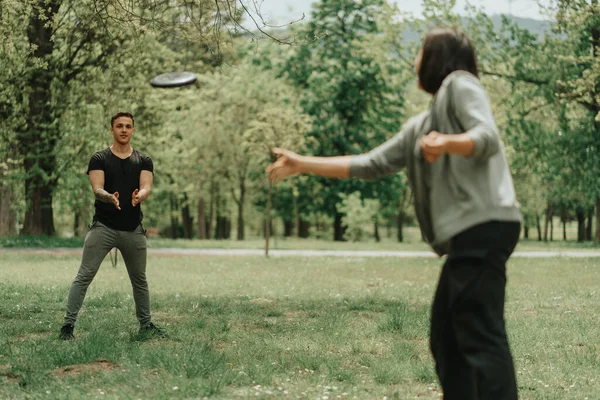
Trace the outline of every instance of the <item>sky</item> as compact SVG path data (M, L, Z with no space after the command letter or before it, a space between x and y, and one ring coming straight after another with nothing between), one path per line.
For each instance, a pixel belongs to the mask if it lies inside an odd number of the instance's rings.
M301 18L303 13L309 18L311 5L315 0L243 0L247 6L252 7L256 4L260 7L261 13L265 19L270 24L284 24ZM487 14L510 14L520 17L538 19L546 19L540 12L540 8L538 4L538 0L470 0L469 3L478 7L482 7ZM389 0L396 3L401 11L408 12L417 16L421 14L422 7L420 0ZM455 10L460 13L464 10L467 0L457 0ZM548 0L541 0L542 4L548 4Z

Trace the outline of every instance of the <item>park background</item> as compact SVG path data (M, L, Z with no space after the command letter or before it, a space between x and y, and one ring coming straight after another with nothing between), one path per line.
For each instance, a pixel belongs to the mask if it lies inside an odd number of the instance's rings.
M600 137L600 6L597 0L474 2L434 1L410 2L375 0L266 1L194 0L1 0L0 11L0 399L141 398L280 398L435 399L441 396L427 344L429 308L441 262L432 257L417 228L406 179L403 172L377 181L327 180L310 176L294 177L275 187L268 184L264 170L271 161L270 148L279 145L303 153L323 156L364 153L399 132L410 117L427 108L431 99L417 90L413 64L421 40L432 25L460 25L474 40L480 63L480 78L490 97L524 216L522 239L508 268L506 315L521 399L600 399L599 293ZM121 258L108 257L89 290L71 343L58 341L69 286L79 266L82 244L93 214L93 195L85 171L92 153L111 145L110 116L123 109L135 114L134 147L154 158L154 188L143 208L149 248L148 272L154 321L168 331L170 340L139 341L129 283ZM149 81L160 73L187 70L199 77L192 87L155 89ZM266 235L273 250L371 250L367 253L273 253L273 258L233 250L265 250ZM231 256L194 255L190 250L228 250Z
M460 25L470 34L477 48L482 81L488 91L502 135L524 216L525 239L600 241L596 220L600 211L600 163L598 159L600 97L598 2L527 3L526 10L535 9L545 20L486 14L482 7L457 8L453 2L422 2L420 16L402 11L401 4L378 1L327 1L314 3L311 9L286 14L299 17L269 26L267 4L209 1L72 2L41 1L4 1L1 6L2 45L0 98L2 125L0 140L0 235L84 236L93 214L93 197L85 171L91 154L111 144L110 116L118 110L130 110L137 120L133 146L153 157L156 166L153 194L143 206L146 227L155 235L170 238L246 239L264 236L268 195L272 191L271 229L276 236L337 240L404 240L403 227L415 225L410 191L403 173L372 182L296 177L271 190L263 172L270 160L269 147L279 145L304 153L323 156L364 153L400 131L407 119L428 107L430 97L417 91L413 63L422 37L432 25ZM188 70L199 75L195 86L176 89L154 89L148 82L159 73Z

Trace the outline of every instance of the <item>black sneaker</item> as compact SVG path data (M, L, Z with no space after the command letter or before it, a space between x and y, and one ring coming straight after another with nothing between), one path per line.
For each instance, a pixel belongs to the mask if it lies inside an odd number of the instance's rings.
M58 337L62 340L70 340L74 339L73 330L74 332L74 325L70 324L67 324L63 325L60 331L60 336Z
M167 338L168 336L165 331L160 328L152 323L153 322L149 322L149 323L145 325L140 327L139 334L141 336L145 339L156 338Z

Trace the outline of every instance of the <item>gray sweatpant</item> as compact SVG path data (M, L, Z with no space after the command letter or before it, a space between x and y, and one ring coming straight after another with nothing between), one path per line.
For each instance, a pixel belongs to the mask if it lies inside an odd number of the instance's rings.
M111 249L115 247L119 249L123 257L133 289L133 294L136 310L136 316L142 326L151 322L150 305L148 285L146 277L146 268L147 246L144 228L140 225L132 232L111 229L99 222L94 222L85 239L82 260L78 273L72 284L69 294L66 314L64 323L74 325L79 311L84 300L88 287L97 273L102 262Z

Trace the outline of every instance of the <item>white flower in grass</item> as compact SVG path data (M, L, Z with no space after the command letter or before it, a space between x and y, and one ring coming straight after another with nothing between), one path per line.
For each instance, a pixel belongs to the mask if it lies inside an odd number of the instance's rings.
M171 389L175 391L179 389L177 386L175 386Z

